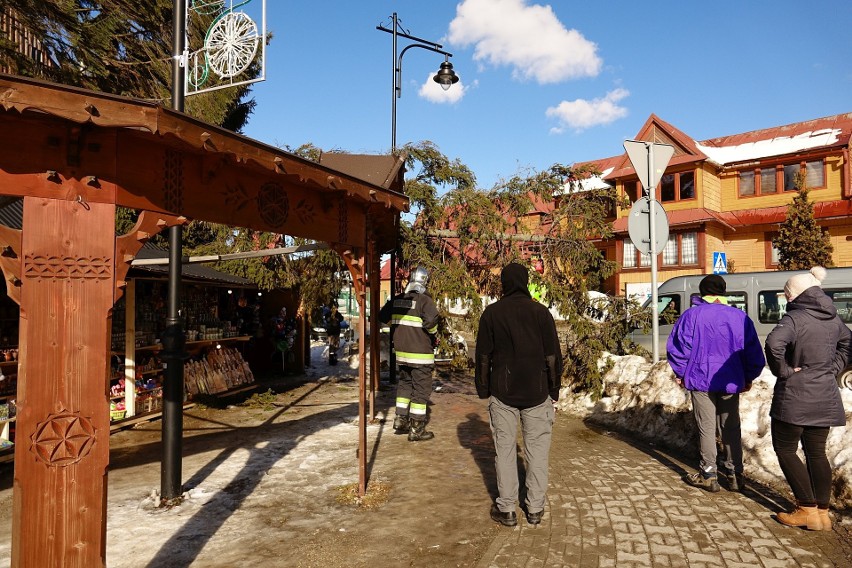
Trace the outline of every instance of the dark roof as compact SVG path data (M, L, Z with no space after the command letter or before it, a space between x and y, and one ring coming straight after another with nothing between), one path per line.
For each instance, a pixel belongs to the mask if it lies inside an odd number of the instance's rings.
M321 154L319 164L349 175L353 177L383 188L401 192L402 176L405 156L351 154L335 152L326 152Z
M192 264L184 264L182 270L183 279L188 279L228 285L247 287L255 287L254 283L247 279L216 270L204 264L196 263ZM169 251L151 243L145 243L136 256L137 259L168 258ZM160 276L168 276L168 264L162 265L143 265L131 267L131 275L140 276L137 271L149 273Z
M246 287L255 287L254 283L244 278L215 270L209 266L201 264L184 264L182 272L183 279L203 282ZM21 229L23 225L23 198L13 198L5 203L0 202L0 224L16 229ZM153 276L168 276L168 265L162 265L131 266L131 276L142 277L146 273ZM135 258L143 259L168 258L168 250L151 243L145 243Z

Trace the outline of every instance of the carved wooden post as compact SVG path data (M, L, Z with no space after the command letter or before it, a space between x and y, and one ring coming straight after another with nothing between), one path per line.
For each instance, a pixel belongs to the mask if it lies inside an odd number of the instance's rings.
M107 472L109 449L108 355L115 282L115 205L25 196L21 262L22 270L18 413L15 456L12 556L12 567L105 567Z

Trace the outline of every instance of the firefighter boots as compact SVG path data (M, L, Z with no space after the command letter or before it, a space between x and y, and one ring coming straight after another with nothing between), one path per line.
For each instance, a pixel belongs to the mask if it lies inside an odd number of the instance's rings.
M394 419L393 425L393 429L395 432L395 434L407 434L410 428L410 423L409 416L405 415L396 415Z
M426 424L426 419L420 419L410 418L410 427L408 435L408 440L413 442L416 441L424 441L434 439L434 433L425 430Z

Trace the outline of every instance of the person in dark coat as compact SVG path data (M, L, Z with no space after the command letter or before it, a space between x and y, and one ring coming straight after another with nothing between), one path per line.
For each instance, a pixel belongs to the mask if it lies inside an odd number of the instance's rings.
M337 365L337 355L340 345L340 336L344 319L338 310L336 301L330 306L325 325L328 342L328 361L330 365Z
M489 399L488 407L496 455L495 464L499 496L491 510L491 518L507 527L517 525L516 508L518 501L517 428L519 419L522 430L527 492L525 503L527 520L530 525L540 524L543 515L548 483L548 464L555 403L559 396L563 361L554 319L546 307L532 299L528 286L528 273L526 267L512 262L501 272L502 298L485 309L480 320L476 343L475 385L480 399Z
M778 512L777 519L783 524L817 530L831 530L831 520L828 514L833 473L825 449L830 427L845 425L845 414L836 378L849 362L852 348L852 333L838 316L832 300L820 287L826 275L825 268L815 267L808 273L795 275L788 279L784 291L787 300L786 313L767 337L765 351L770 370L777 377L770 412L772 441L781 469L796 498L796 508L791 512ZM806 465L797 454L800 442L804 451Z
M750 390L753 380L760 375L765 363L763 351L753 322L744 312L727 304L725 280L716 273L703 278L699 284L700 297L692 298L692 307L684 312L677 321L667 341L667 360L674 373L677 383L689 391L699 436L699 470L683 478L687 484L712 492L719 492L717 460L717 429L721 432L724 469L727 476L729 489L742 491L744 487L744 470L739 409L739 394Z

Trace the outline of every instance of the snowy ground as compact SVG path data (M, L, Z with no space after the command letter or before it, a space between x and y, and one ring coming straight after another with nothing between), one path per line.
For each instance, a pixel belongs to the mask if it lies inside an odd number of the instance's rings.
M697 434L687 391L674 383L672 370L665 361L653 366L643 358L635 356L613 357L615 365L605 376L605 395L600 401L592 401L590 397L573 395L565 388L558 404L561 409L641 438L647 441L697 454ZM775 379L766 367L761 376L755 381L751 390L740 397L740 408L744 453L744 464L747 477L774 486L787 487L772 446L769 411ZM848 425L852 407L852 390L841 389L844 405L847 412L847 426L832 428L827 443L827 453L834 470L833 507L842 510L852 510L852 428Z

